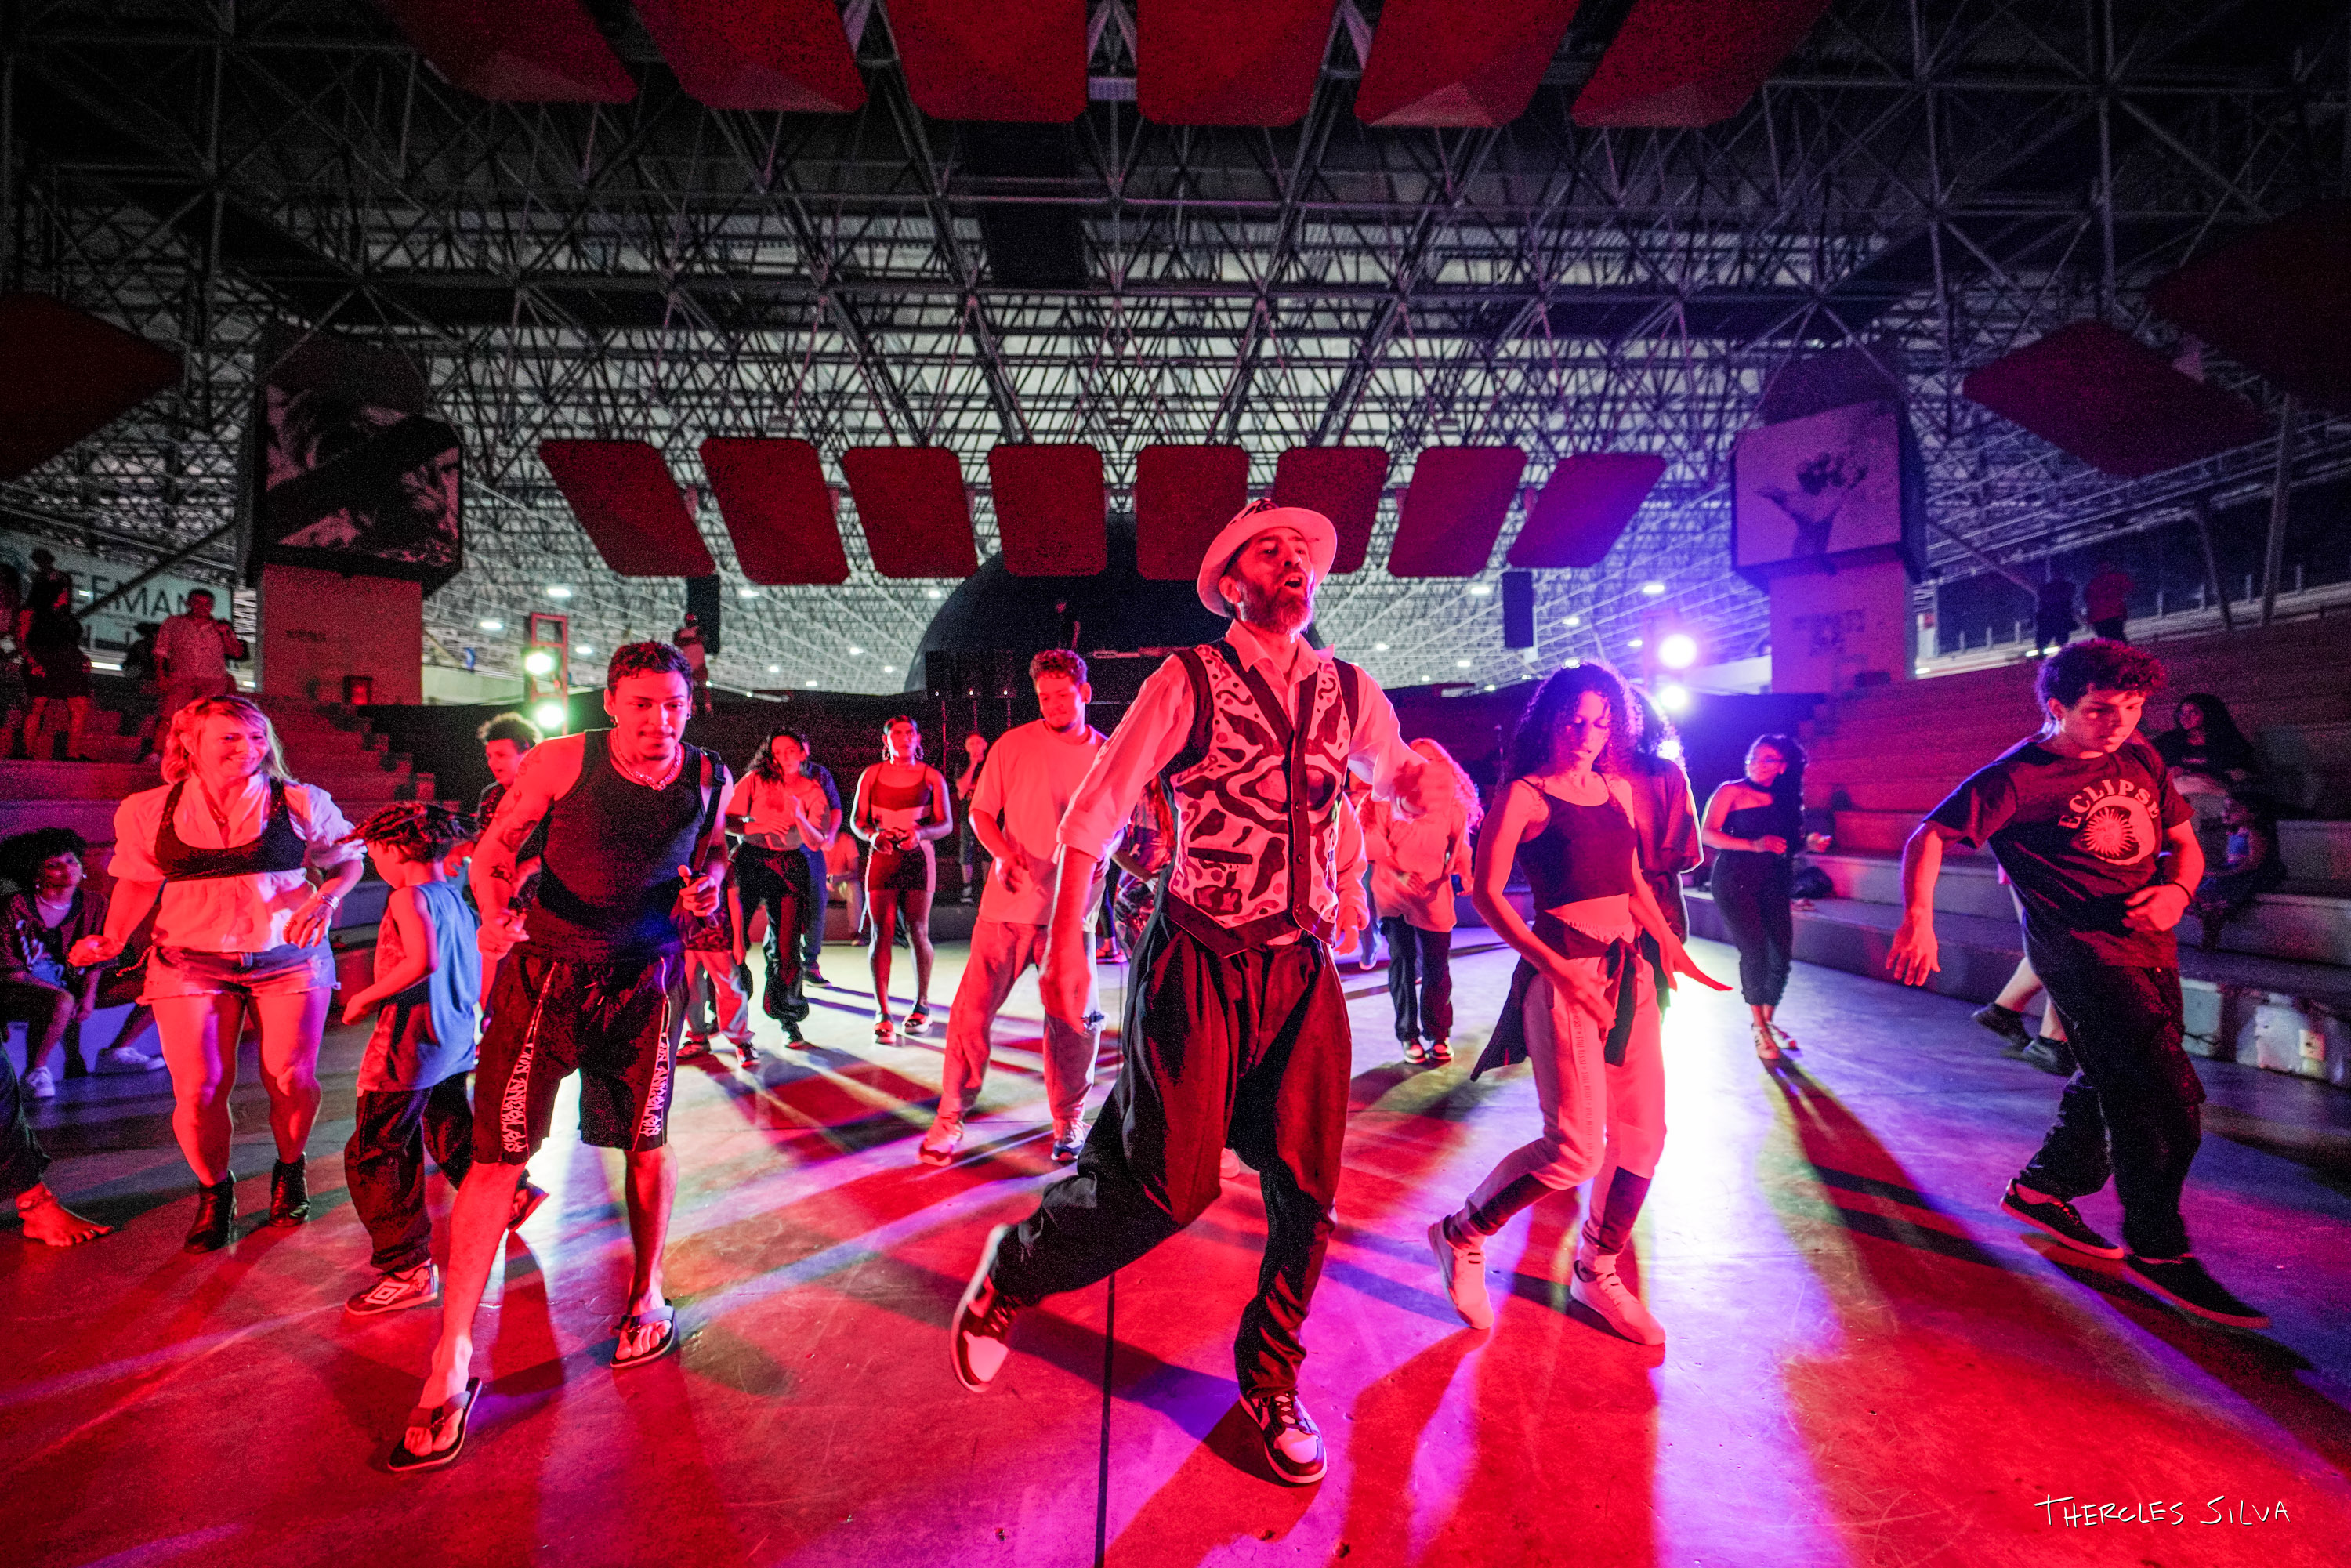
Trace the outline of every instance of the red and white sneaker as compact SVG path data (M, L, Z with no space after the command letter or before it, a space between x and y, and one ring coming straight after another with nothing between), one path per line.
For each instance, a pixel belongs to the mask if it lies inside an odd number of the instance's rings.
M1445 1218L1428 1227L1427 1237L1447 1296L1465 1322L1477 1330L1491 1329L1495 1318L1485 1279L1484 1239L1472 1230L1462 1230L1458 1238Z
M432 1304L441 1299L437 1270L429 1262L412 1270L381 1273L370 1288L347 1299L346 1311L354 1315L373 1315Z
M1327 1464L1325 1449L1318 1428L1293 1389L1242 1396L1239 1404L1259 1430L1269 1464L1276 1479L1290 1486L1308 1486L1323 1479Z
M1020 1308L997 1291L989 1279L1001 1244L1015 1228L1001 1224L990 1231L974 1273L951 1320L951 1356L956 1377L968 1391L985 1392L1008 1357L1008 1334Z

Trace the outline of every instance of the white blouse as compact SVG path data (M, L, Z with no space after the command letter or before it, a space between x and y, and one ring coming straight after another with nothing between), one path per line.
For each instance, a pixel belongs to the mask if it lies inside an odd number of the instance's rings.
M165 883L158 901L153 938L158 946L227 953L257 952L285 945L287 924L309 895L310 885L304 870ZM265 830L270 801L269 779L258 773L246 779L243 790L227 803L225 826L214 821L200 783L189 779L173 822L180 840L193 848L217 849L249 843ZM172 786L168 784L132 794L120 802L115 818L115 845L109 870L117 881L161 882L164 875L153 857ZM306 845L305 867L329 870L362 857L363 845L340 841L352 828L329 794L315 786L293 783L285 787L288 818Z

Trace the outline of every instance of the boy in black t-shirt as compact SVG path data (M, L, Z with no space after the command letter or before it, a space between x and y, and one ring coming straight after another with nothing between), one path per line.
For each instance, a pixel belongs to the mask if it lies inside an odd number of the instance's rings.
M2179 1200L2200 1139L2201 1085L2182 1046L2183 1019L2174 931L2203 869L2189 808L2171 788L2164 762L2135 734L2147 696L2165 677L2158 660L2124 643L2095 640L2065 646L2042 665L2037 684L2044 727L1966 780L1914 831L1903 855L1904 916L1888 953L1888 971L1905 984L1922 985L1938 967L1932 903L1946 840L1988 844L2015 887L2023 908L2025 949L2068 1030L2078 1066L2040 1152L2009 1186L2001 1207L2079 1253L2124 1260L2134 1279L2150 1292L2196 1316L2240 1327L2266 1327L2269 1320L2214 1281L2191 1253ZM2086 1225L2070 1201L2100 1189L2111 1175L2124 1212L2124 1248Z

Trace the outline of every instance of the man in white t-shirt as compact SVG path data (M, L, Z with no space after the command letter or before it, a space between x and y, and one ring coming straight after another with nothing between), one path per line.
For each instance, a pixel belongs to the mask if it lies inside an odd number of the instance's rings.
M235 692L235 681L227 668L227 661L246 658L247 650L228 622L214 618L214 598L210 592L196 589L187 594L184 612L167 618L156 634L155 646L160 694L156 737L157 747L162 748L176 712L194 702Z
M1085 706L1091 696L1083 658L1067 650L1050 650L1033 658L1029 670L1043 717L1007 732L987 752L967 815L971 831L994 860L980 901L967 962L950 1012L940 1106L919 1150L925 1163L946 1164L962 1142L964 1119L976 1102L990 1060L990 1033L996 1015L1024 969L1041 963L1055 888L1055 855L1061 818L1106 738L1085 723ZM1090 1000L1083 1030L1047 1015L1044 1024L1044 1078L1053 1122L1052 1158L1062 1165L1075 1161L1085 1134L1081 1117L1100 1044L1100 1013Z

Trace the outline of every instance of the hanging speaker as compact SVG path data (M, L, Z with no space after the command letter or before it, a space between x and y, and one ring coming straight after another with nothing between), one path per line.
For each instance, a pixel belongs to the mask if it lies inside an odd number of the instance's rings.
M1534 621L1534 580L1531 570L1506 570L1501 577L1501 587L1504 647L1510 649L1530 649L1536 645Z

